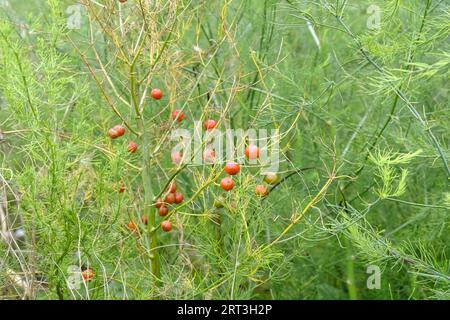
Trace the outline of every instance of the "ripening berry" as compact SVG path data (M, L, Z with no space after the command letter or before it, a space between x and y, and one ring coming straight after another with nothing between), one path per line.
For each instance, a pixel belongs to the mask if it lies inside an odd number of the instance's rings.
M95 275L95 272L91 269L89 268L82 271L82 276L83 280L87 282L92 281Z
M156 100L158 100L162 98L163 97L163 93L161 89L157 88L155 88L151 90L151 97Z
M168 208L164 205L162 206L158 209L158 212L159 216L166 216L168 213Z
M127 0L119 0L120 4L121 2L122 4L127 2Z
M236 175L240 170L240 165L238 163L231 161L226 164L225 169L226 173L228 173L230 175Z
M110 138L115 139L124 135L125 133L125 129L124 127L120 125L117 125L110 129L109 128L108 134Z
M142 223L146 225L148 224L148 216L146 215L142 215L141 218Z
M205 130L211 131L212 130L216 127L217 123L215 120L209 119L204 122L204 126Z
M222 179L220 185L223 190L228 191L232 190L234 186L234 182L233 182L232 178L228 177Z
M266 186L264 185L257 185L255 188L256 194L261 197L264 197L268 195L268 190Z
M259 158L260 154L260 148L254 145L249 145L245 150L245 154L247 158L247 159L252 160Z
M171 155L171 159L173 164L179 165L182 161L182 153L178 151L174 151Z
M178 192L175 195L175 202L176 204L180 204L183 200L184 199L184 195L182 193Z
M264 178L264 181L269 184L274 184L278 182L278 178L279 179L277 174L275 173L267 173Z
M180 122L184 119L185 115L183 111L177 109L172 112L172 119L178 121L176 122Z
M166 220L161 223L161 226L162 230L166 232L170 232L172 229L172 225L170 221Z
M175 201L175 195L173 193L169 193L165 198L165 203L170 204L174 203Z
M127 225L128 229L133 232L137 230L137 226L135 222L134 221L130 221Z
M116 184L114 184L114 189L116 189L119 193L123 193L125 190L124 182L121 180L120 180L118 185Z
M216 198L214 201L213 205L214 207L220 209L218 208L223 208L224 206L225 200L224 198L220 196L221 197Z
M127 148L128 152L133 153L135 153L137 151L138 147L138 146L134 141L130 141Z

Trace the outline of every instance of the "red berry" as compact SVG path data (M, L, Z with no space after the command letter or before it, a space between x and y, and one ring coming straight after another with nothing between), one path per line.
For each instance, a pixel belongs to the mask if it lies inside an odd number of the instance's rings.
M228 177L222 179L220 185L223 190L228 191L232 190L234 186L234 182L233 182L232 178Z
M260 148L254 145L250 145L246 148L245 153L245 154L248 159L253 160L259 158L260 154Z
M169 193L165 198L165 202L169 204L171 204L175 202L175 195L173 193Z
M128 145L128 149L127 147L128 152L133 153L135 153L137 151L138 147L138 146L134 141L130 141Z
M115 128L111 128L108 130L108 134L111 139L116 139L118 136L119 138L119 136L116 129Z
M108 134L110 138L115 139L119 137L124 135L125 133L125 129L124 127L120 125L117 125L110 129L109 128Z
M162 90L158 88L153 88L155 89L152 89L151 93L151 97L156 100L158 100L162 98L163 94Z
M225 169L226 173L228 173L230 175L236 175L240 170L240 165L238 163L234 162L231 161L226 164Z
M164 205L163 200L160 198L158 198L155 204L155 207L159 209L160 207Z
M209 119L204 122L204 128L209 131L213 130L216 127L217 123L215 120Z
M92 281L95 275L95 272L93 270L88 268L89 269L87 269L83 271L82 272L82 278L87 282Z
M162 230L166 232L170 232L172 229L172 225L170 221L166 220L162 222L161 225Z
M266 186L264 185L257 185L255 188L256 194L259 196L264 197L268 195L268 190Z
M125 128L121 125L117 125L114 127L119 135L119 136L123 136L125 133Z
M167 191L170 193L175 193L177 189L177 187L175 181L172 180L167 188Z
M119 0L120 4L121 2L122 4L127 2L127 0Z
M168 213L168 209L167 207L163 205L163 206L160 207L158 211L159 216L166 216Z
M116 125L114 128L117 132L119 136L123 136L125 133L125 128L121 125Z
M142 223L146 225L148 224L148 216L146 215L142 215L141 218Z
M175 195L175 202L176 204L180 204L183 201L184 197L182 193L178 192Z
M184 119L185 115L183 111L177 109L172 112L172 119L178 121L176 122L180 122Z

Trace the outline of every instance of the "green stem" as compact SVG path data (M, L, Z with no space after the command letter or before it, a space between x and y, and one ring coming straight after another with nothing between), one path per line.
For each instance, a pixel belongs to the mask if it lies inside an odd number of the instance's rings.
M139 110L138 101L136 97L136 84L134 68L137 60L137 58L141 51L139 48L137 55L131 64L130 69L130 83L131 99L136 115L139 129L141 133L140 140L143 147L142 154L142 179L144 190L144 212L148 217L148 239L150 248L152 273L156 280L155 283L159 286L160 270L160 258L159 253L156 249L158 246L157 232L153 232L156 226L156 213L153 209L154 196L149 168L150 152L148 135L145 129L145 125L143 117Z
M347 237L343 236L343 240L342 241L345 247L346 253L346 283L348 294L350 300L357 300L358 296L357 289L355 285L354 262L354 258L351 243ZM342 198L340 202L345 213L349 213L346 197L342 188L337 188Z
M148 217L148 225L149 231L153 230L156 226L156 211L152 209L153 207L153 193L150 176L149 168L148 146L148 142L145 134L143 134L142 139L142 143L144 146L144 153L142 167L143 167L142 174L142 179L144 187L144 204L145 208L144 210ZM150 250L152 253L152 259L151 263L152 269L152 273L156 279L156 283L159 283L160 269L160 258L159 253L156 249L158 246L157 232L148 232L148 238L150 245Z
M344 238L344 242L346 245L347 258L346 261L346 283L348 291L348 295L350 300L357 300L358 298L357 289L355 285L354 263L354 259L352 250L351 245L347 238Z

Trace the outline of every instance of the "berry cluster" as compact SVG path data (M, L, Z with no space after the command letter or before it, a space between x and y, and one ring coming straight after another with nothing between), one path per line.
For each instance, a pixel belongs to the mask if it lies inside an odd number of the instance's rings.
M251 144L245 150L245 155L247 159L252 160L257 160L260 156L260 151L259 147ZM231 161L226 164L224 169L226 173L232 176L236 175L240 170L240 166L238 163ZM232 177L226 177L221 180L220 186L223 190L228 191L232 190L234 187L234 182ZM262 197L268 195L268 188L264 185L257 185L255 189L257 195ZM272 179L276 179L273 176Z
M183 193L177 191L176 181L172 180L160 198L155 201L154 206L157 210L159 216L165 218L169 213L169 209L183 202L184 198ZM241 169L239 163L231 161L226 163L224 170L229 176L223 178L220 183L220 187L226 191L231 191L234 187L233 176L237 175ZM249 160L255 160L260 158L260 149L256 145L250 144L245 148L245 157ZM126 131L122 125L117 125L108 130L108 134L111 139L116 139L124 135ZM171 119L175 122L179 123L185 119L185 115L183 111L179 109L175 109L171 114ZM255 191L258 196L263 197L268 196L269 190L265 184L260 184L255 186ZM213 131L217 126L217 121L212 119L207 119L203 125L204 129L209 132ZM206 161L215 161L215 154L212 149L205 148L203 156ZM270 173L264 177L264 181L268 184L275 184L278 180L278 176L274 173ZM176 151L171 154L172 163L179 165L182 160L182 153ZM166 219L161 222L161 229L165 232L170 232L172 229L172 224L170 220ZM157 101L162 98L163 92L159 89L151 89L151 97ZM129 141L127 149L129 153L136 153L138 149L137 143L133 141ZM132 232L138 232L138 226L133 220L127 224L127 228ZM218 197L214 202L214 205L217 209L223 207L223 197ZM126 190L122 179L116 188L120 194ZM147 215L142 215L141 220L144 225L148 225L149 220ZM93 272L91 277L90 275L82 276L89 281L93 276Z
M158 199L155 205L158 210L159 215L163 217L167 215L169 211L168 206L169 205L182 203L184 196L181 192L176 192L176 185L174 181L172 181L168 189L164 200ZM125 135L126 131L125 127L121 125L116 125L108 130L108 136L112 139L116 139ZM163 96L162 90L158 88L152 89L150 94L153 99L160 100ZM136 153L138 149L138 144L133 141L129 141L127 148L128 153ZM184 119L184 112L177 110L172 113L172 118L179 122ZM172 226L170 221L163 221L161 225L163 231L168 232L172 230ZM134 221L130 221L127 225L127 227L131 232L137 231L138 227ZM117 184L115 187L119 193L123 193L125 189L124 183L121 179L118 186ZM146 225L148 224L148 217L144 214L141 218L142 222ZM127 0L120 0L121 3L125 3Z
M155 206L158 210L159 216L164 217L168 215L169 211L169 205L180 204L184 200L184 196L182 192L177 192L177 186L175 181L171 181L166 191L164 199L160 198L155 201ZM161 227L163 231L168 232L172 230L172 223L168 220L166 220L161 223Z

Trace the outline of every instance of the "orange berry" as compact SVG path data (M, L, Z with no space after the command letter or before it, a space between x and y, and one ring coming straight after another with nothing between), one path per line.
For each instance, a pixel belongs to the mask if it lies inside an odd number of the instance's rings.
M171 204L175 202L175 195L173 193L169 193L165 198L165 203Z
M209 119L204 122L204 128L209 131L213 130L216 127L217 123L215 120Z
M240 170L240 165L238 163L234 162L228 162L225 167L225 171L230 175L236 175Z
M177 109L172 112L172 119L178 121L176 122L180 122L184 119L185 115L183 111Z
M163 205L163 206L160 207L158 211L159 216L166 216L168 213L168 209L167 207Z
M83 280L87 282L92 281L95 275L95 272L91 269L89 268L82 271L82 276Z
M254 145L250 145L245 149L245 153L246 157L250 160L253 160L259 158L260 154L260 148Z
M127 225L128 229L133 232L137 230L137 226L135 222L134 221L130 221Z
M128 152L133 153L135 153L137 151L138 147L138 146L135 142L131 141L130 141L128 145L128 149L127 147Z
M177 185L176 185L175 181L172 180L169 185L167 189L168 192L171 193L175 193L177 189Z
M155 88L151 90L151 97L156 100L158 100L162 98L163 97L163 93L161 89L157 88Z
M160 198L159 198L156 200L155 207L159 209L160 207L164 205L164 203L162 199Z
M256 194L259 196L264 197L268 195L268 190L266 186L264 185L257 185L255 188Z
M161 225L162 230L166 232L170 232L172 229L172 225L170 221L168 220L166 220L162 222Z
M117 125L110 129L109 128L108 135L111 137L109 138L115 139L119 137L124 135L125 133L125 129L124 127L120 125Z
M182 193L178 192L175 195L175 202L176 204L180 204L183 200L184 199L184 195Z
M233 182L232 178L228 177L222 179L220 185L223 190L228 191L232 190L234 186L234 182Z

